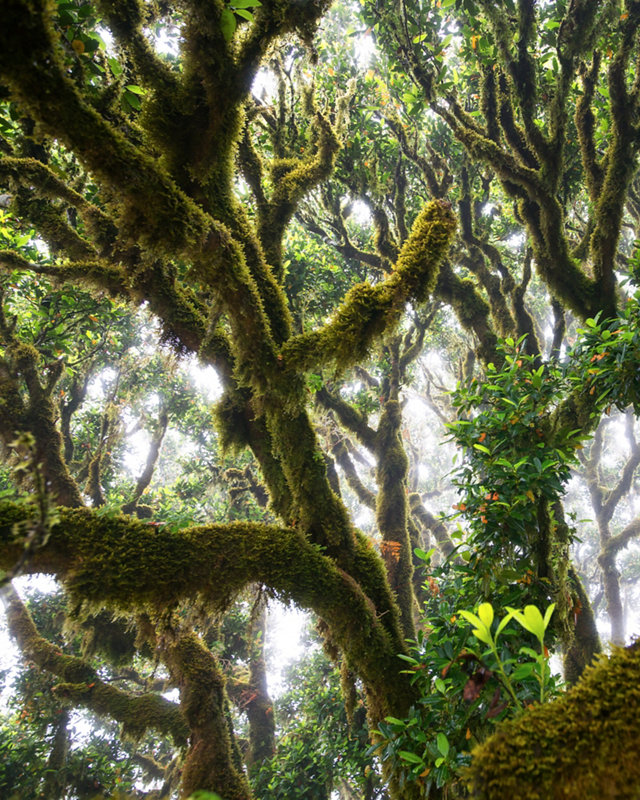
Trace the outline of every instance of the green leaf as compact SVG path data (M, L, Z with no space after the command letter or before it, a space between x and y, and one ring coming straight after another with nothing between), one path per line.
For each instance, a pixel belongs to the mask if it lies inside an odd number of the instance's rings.
M444 758L446 758L450 750L450 746L447 738L444 733L441 732L437 734L436 741L438 749Z
M481 621L476 615L471 612L464 610L459 611L459 615L463 617L466 621L475 626L478 627L482 625Z
M474 444L474 448L483 452L489 455L491 454L491 452L486 446L479 444L475 443L477 444Z
M258 0L232 0L229 4L231 8L236 9L243 9L259 7L263 4Z
M549 624L551 617L556 606L556 603L551 603L546 610L544 616L543 623L545 631Z
M231 40L235 32L237 24L235 16L229 9L225 9L221 12L220 19L220 27L224 38L227 42Z
M107 61L112 72L115 77L119 77L122 73L123 69L119 62L115 58L107 57Z
M409 763L421 764L423 763L423 759L410 751L402 750L399 753L400 758Z
M133 94L126 93L123 97L124 100L127 105L135 110L141 110L141 103L139 97Z
M539 609L533 605L527 605L525 608L524 615L527 621L529 631L533 633L539 640L543 640L545 631L545 627L542 615Z
M536 665L532 662L527 663L518 665L509 677L513 681L519 681L531 676L533 673Z
M483 622L487 629L491 629L490 628L493 622L494 616L494 612L491 603L486 602L480 605L478 609L478 615L482 622Z
M490 632L486 628L482 627L483 628L478 628L472 629L472 632L475 637L486 644L491 645L492 643L492 638Z
M254 15L250 12L246 10L242 9L235 9L235 14L249 21L253 21Z
M128 91L138 95L143 95L145 94L145 90L141 87L137 85L126 85L125 88Z
M524 613L518 610L507 607L507 609L519 623L520 625L535 636L542 642L544 638L545 626L543 618L541 613L537 607L532 605L526 605Z
M512 619L514 615L511 610L500 622L496 631L495 638L497 639L498 636L506 626L511 619Z

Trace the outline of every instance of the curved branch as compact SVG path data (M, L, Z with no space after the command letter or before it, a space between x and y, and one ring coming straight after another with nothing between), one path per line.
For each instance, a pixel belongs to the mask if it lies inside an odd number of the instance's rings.
M633 429L635 420L632 413L627 413L626 418L626 434L630 446L631 452L629 457L623 468L622 473L617 483L606 495L602 502L603 510L609 520L612 517L616 507L623 496L629 491L633 477L637 468L640 463L640 446L635 438Z
M360 442L371 452L375 452L376 444L376 431L368 425L366 417L355 407L337 395L330 392L324 387L315 394L318 402L325 408L333 411L342 425L357 437Z
M38 196L49 199L60 199L78 210L94 241L102 248L110 246L115 238L117 231L114 221L102 210L88 201L80 194L71 188L52 171L47 165L33 158L1 157L0 162L0 182L6 181L11 185L33 189Z
M599 561L602 559L604 561L613 557L621 550L625 548L633 538L640 536L640 516L631 522L618 534L610 538L603 546Z
M98 6L116 40L131 58L141 81L146 85L164 93L175 92L178 85L177 76L155 53L144 35L142 27L148 12L139 0L99 0Z
M332 320L318 330L290 338L281 349L281 361L286 372L296 369L307 370L332 361L343 368L353 364L365 356L374 340L396 324L408 299L423 303L435 287L439 268L451 241L456 225L455 218L446 202L432 201L419 214L396 262L394 271L386 280L375 286L366 283L355 286L347 293L341 306L334 314Z
M248 522L201 526L174 532L130 518L98 516L89 509L59 509L60 523L53 526L47 544L34 553L24 571L57 574L76 602L129 610L149 606L164 609L183 599L191 599L219 609L249 583L262 583L303 607L314 609L329 625L333 637L369 689L374 719L379 719L392 711L406 709L411 701L411 688L398 672L397 652L401 644L385 627L370 599L365 595L355 580L294 529ZM8 570L19 557L23 546L14 540L14 525L29 518L26 508L4 502L0 506L0 567ZM378 557L363 542L359 544L358 560L361 573L367 560L378 564Z
M9 630L26 658L32 661L39 667L59 677L63 682L53 689L58 697L87 708L102 716L108 716L123 724L124 733L140 738L148 728L152 728L166 735L171 735L178 747L186 743L189 731L179 708L159 695L152 694L134 695L101 680L98 673L88 664L78 657L63 655L59 648L40 635L27 609L13 588L8 586L0 590L0 595L5 606Z
M343 440L337 438L332 447L332 453L343 472L348 485L356 495L361 503L374 511L376 507L376 494L367 488L362 482L351 459L347 448Z
M420 494L416 492L409 495L409 502L411 513L426 529L431 531L440 551L444 558L448 558L455 551L455 546L449 535L447 529L442 520L433 516L424 505Z
M498 363L500 359L496 349L498 340L489 320L490 312L490 307L477 290L473 281L469 279L462 279L455 273L449 264L445 263L441 267L435 292L436 296L441 300L451 305L462 327L477 338L479 355L484 363Z
M138 502L143 493L150 483L154 472L161 448L168 426L168 414L166 406L162 406L156 428L152 436L151 442L145 466L137 481L132 498L122 508L122 512L126 514L134 513Z

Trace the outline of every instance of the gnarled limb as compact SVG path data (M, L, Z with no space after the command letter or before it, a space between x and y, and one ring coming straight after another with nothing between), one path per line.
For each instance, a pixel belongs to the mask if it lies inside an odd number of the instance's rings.
M9 630L26 658L32 661L40 668L57 676L62 681L54 690L59 697L76 705L81 705L100 715L111 717L122 724L125 734L140 738L147 729L155 729L163 734L172 736L178 746L185 744L188 736L188 728L178 706L155 694L134 695L101 680L98 673L85 661L77 657L63 655L58 648L40 635L25 605L12 587L7 586L0 590L6 611Z
M314 609L329 625L331 633L366 686L370 701L370 712L376 721L390 713L404 713L413 694L407 682L398 673L397 653L403 650L402 638L391 635L392 623L362 590L353 578L295 530L249 522L202 526L174 532L125 517L100 517L88 509L60 510L60 524L53 526L48 542L36 552L27 564L27 572L44 572L59 576L76 602L131 610L149 606L165 609L180 600L193 600L220 609L247 584L261 582L304 607ZM0 567L9 569L21 553L21 544L14 541L14 524L28 518L27 510L9 503L0 504ZM354 556L355 572L368 575L373 590L377 579L382 600L384 579L379 559L363 538L358 537Z

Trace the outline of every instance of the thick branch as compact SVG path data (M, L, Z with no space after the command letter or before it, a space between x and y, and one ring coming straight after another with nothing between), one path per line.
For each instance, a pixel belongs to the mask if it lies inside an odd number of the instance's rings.
M27 564L28 572L45 572L59 576L77 602L132 610L148 604L164 609L183 599L197 599L214 608L224 608L231 598L249 583L262 583L304 607L312 608L327 622L334 638L369 689L374 717L378 719L392 709L406 709L411 693L407 685L397 673L400 642L385 628L372 603L352 578L295 530L249 522L196 527L174 532L125 517L99 517L88 509L60 510L61 523L53 527L48 543L36 552ZM14 524L27 518L27 510L9 503L0 504L0 567L7 569L20 557L22 545L14 540ZM380 575L379 558L359 539L357 557L359 572Z

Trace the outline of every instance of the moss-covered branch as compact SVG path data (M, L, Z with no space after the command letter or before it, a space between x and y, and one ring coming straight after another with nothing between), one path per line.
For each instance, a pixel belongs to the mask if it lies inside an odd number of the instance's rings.
M115 38L122 49L132 61L140 81L145 85L162 92L176 92L178 87L177 75L170 68L154 51L143 31L143 24L150 22L150 8L138 0L99 0L98 7Z
M640 517L633 520L618 534L610 538L603 548L603 557L609 557L614 556L628 545L632 539L640 536Z
M480 294L472 280L460 278L453 270L449 264L445 263L441 268L435 292L437 297L451 306L463 328L476 337L478 344L478 352L484 363L499 363L499 357L496 348L498 340L490 321L491 308Z
M81 494L66 465L62 451L63 446L62 437L56 426L57 409L51 395L56 382L50 378L43 386L40 376L40 355L34 347L16 340L10 332L0 308L0 340L6 345L4 357L0 361L0 436L7 447L11 446L19 433L28 433L32 435L35 443L34 463L41 466L45 480L56 502L73 507L84 505ZM23 383L27 390L25 398L22 387ZM54 378L60 375L54 372Z
M602 159L598 156L594 140L595 118L592 107L601 60L600 54L596 50L590 67L583 66L581 72L583 91L576 105L575 120L583 167L585 173L586 185L592 203L596 203L601 193L604 172Z
M260 582L304 607L314 609L329 625L332 635L362 679L370 693L374 718L408 706L412 692L398 671L397 653L402 649L401 639L390 635L385 617L354 579L294 529L247 522L205 526L172 531L125 517L100 517L88 509L60 510L60 523L53 527L48 541L27 564L27 570L58 575L76 602L132 610L148 605L165 609L186 598L202 602L213 608L223 608L246 584ZM0 567L9 569L21 554L22 544L14 538L14 524L29 518L27 509L6 502L0 506ZM383 579L378 557L360 537L352 560L354 575L368 575L369 583Z
M591 253L595 278L602 297L605 316L612 316L615 311L615 259L628 187L636 170L638 149L636 121L638 109L637 101L633 103L626 85L629 60L636 45L635 34L640 22L636 11L627 18L624 28L623 43L612 60L608 75L608 83L612 125L601 189L595 211L595 226L591 239Z
M167 430L169 418L166 406L162 406L156 428L151 438L151 441L144 469L137 480L133 495L129 501L122 509L123 513L129 514L134 513L138 502L150 483L156 466L163 440Z
M281 273L281 253L283 233L301 199L315 186L332 172L339 143L331 124L322 114L316 112L313 123L317 139L316 151L311 157L303 159L295 158L273 160L270 170L273 191L259 223L259 236L265 251L267 260L275 269L277 274Z
M381 547L390 584L396 595L401 614L401 620L405 637L414 636L413 609L414 597L412 584L413 566L407 519L408 515L407 490L408 458L401 438L402 418L400 404L397 399L388 399L383 406L376 435L376 477L378 488L376 507L376 522L383 541Z
M455 218L446 203L435 201L428 204L418 216L396 262L394 271L386 280L375 286L360 283L348 292L341 306L326 325L318 330L291 338L281 349L282 363L285 370L308 370L324 363L334 362L340 367L350 366L365 356L375 339L392 328L398 321L407 301L424 302L435 287L441 261L445 256L455 229Z
M99 261L73 261L60 264L46 264L32 263L13 251L7 250L0 250L0 267L8 272L15 270L20 270L49 276L61 282L74 281L87 286L104 290L115 296L129 298L127 277L124 271L119 267L109 265Z
M38 667L57 676L62 681L54 690L57 696L72 704L86 707L99 715L111 717L123 725L123 734L139 739L150 728L163 734L172 736L177 746L186 744L189 731L184 718L176 705L155 694L133 695L102 681L95 669L82 659L62 654L59 648L40 635L28 611L15 591L10 587L5 587L2 591L9 630L26 659L33 661Z
M342 425L351 433L371 452L375 452L376 442L376 431L368 425L367 419L362 412L336 394L324 387L316 393L316 400L325 408L334 412Z
M42 0L8 0L3 9L4 23L0 32L0 74L16 100L37 119L41 120L44 130L74 151L96 178L111 188L118 199L119 226L122 233L144 242L151 252L161 250L177 253L195 252L201 257L203 244L209 259L220 263L229 258L230 239L224 227L207 217L176 185L162 167L103 118L79 93L60 58L50 16L51 8Z
M180 796L185 799L198 790L215 790L221 792L226 800L250 800L251 792L245 775L234 765L229 726L224 678L216 658L197 636L191 633L166 633L164 646L164 658L180 691L181 709L188 723L190 733L189 746L182 767Z
M356 495L361 503L371 509L375 509L376 501L376 495L363 484L356 470L347 448L342 438L336 437L331 449L332 453L343 472L348 485Z
M424 505L421 497L419 493L415 492L410 494L408 499L410 508L412 514L424 527L432 533L438 547L443 557L447 558L453 553L455 546L448 533L447 529L442 520L433 516Z
M93 243L103 250L111 245L117 232L114 222L106 213L73 189L56 175L50 167L33 158L1 157L0 162L0 184L16 191L20 188L32 190L37 196L51 200L61 200L78 210ZM32 221L37 226L39 221L36 214ZM78 258L72 253L67 253L70 258Z
M605 797L633 799L640 784L640 760L637 756L637 743L640 737L640 720L637 709L640 704L640 644L625 649L616 649L610 659L602 658L595 667L587 668L581 681L563 697L543 706L535 706L515 720L503 723L498 732L473 751L471 765L467 773L471 795L476 800L492 800L511 796L537 800L562 797L571 800Z

